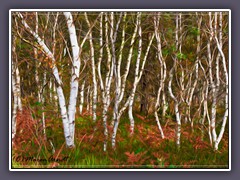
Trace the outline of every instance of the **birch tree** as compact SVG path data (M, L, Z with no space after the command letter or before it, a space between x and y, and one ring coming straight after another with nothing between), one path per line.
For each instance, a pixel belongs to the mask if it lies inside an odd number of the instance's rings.
M80 91L80 102L79 109L79 113L82 114L84 101L84 93L85 83L85 79L82 83Z
M175 95L173 94L172 87L172 82L175 69L176 71L177 61L177 57L176 54L174 58L173 56L174 64L169 73L169 77L168 90L171 98L173 99L174 103L174 107L176 118L177 125L176 134L176 143L179 148L180 144L181 128L181 119L179 111L179 102ZM176 18L176 26L175 35L176 49L178 49L179 43L178 31L179 29L179 16L177 13Z
M166 77L166 64L164 59L163 58L162 53L161 40L159 30L158 31L160 18L160 13L159 13L155 16L154 17L154 23L155 35L157 42L157 55L160 65L160 73L161 79L160 77L159 87L157 95L157 97L155 105L155 110L154 114L158 127L159 130L162 138L164 138L164 134L158 117L158 112L160 104L160 96L162 91L164 91L164 84Z
M90 50L91 63L92 69L92 73L93 89L93 97L92 101L93 99L92 105L93 103L92 107L93 117L93 122L95 122L97 117L96 116L96 111L97 95L97 81L96 76L95 63L95 59L94 50L92 33L91 30L89 34ZM91 25L88 19L87 13L85 11L85 19L90 30L91 26Z
M22 107L20 91L20 76L18 67L18 63L16 51L16 39L17 39L15 35L13 35L12 38L12 72L11 77L12 83L13 99L13 103L12 120L12 139L14 138L16 134L17 124L16 118L18 110L20 112L22 111Z
M219 25L219 29L217 29L217 20L218 14L216 11L215 14L215 29L214 38L217 45L217 48L221 57L224 72L225 80L225 110L224 115L222 119L222 125L219 133L217 137L215 128L214 119L213 120L212 124L213 132L214 150L218 150L218 146L223 136L228 117L228 73L226 60L225 56L223 52L222 30L222 12L219 12ZM216 92L214 93L217 93L220 85L219 70L219 60L220 56L218 54L216 62ZM214 96L214 104L216 100L215 99L215 94L213 94ZM215 110L213 106L213 111ZM210 13L209 16L211 15Z

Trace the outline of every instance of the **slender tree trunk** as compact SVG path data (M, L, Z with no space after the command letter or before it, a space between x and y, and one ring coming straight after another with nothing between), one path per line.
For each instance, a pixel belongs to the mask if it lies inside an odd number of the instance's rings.
M209 81L204 68L202 65L201 61L199 61L199 64L203 72L205 79L206 83L204 84L206 84L203 88L204 94L204 98L203 105L204 103L203 116L201 121L202 127L202 129L205 125L205 120L207 116L208 124L208 131L210 144L212 145L212 141L211 126L211 122L208 110L208 99L209 85Z
M171 97L174 101L174 107L176 118L177 123L176 138L177 136L176 141L176 143L178 147L180 147L180 143L181 129L181 121L179 111L179 103L177 99L174 95L172 91L172 82L173 76L174 66L170 71L169 75L170 81L169 79L168 89Z
M36 68L35 73L35 77L36 85L39 86L40 86L39 81L39 74L38 70L40 65L39 61L37 61L38 57L38 51L36 47L34 47L34 57L35 61L36 65L35 63ZM35 13L36 18L35 31L38 35L38 23L39 25L38 18L38 12ZM41 95L40 91L41 87L37 89L38 102L41 102Z
M91 58L92 71L93 91L93 97L92 101L93 99L92 106L93 118L93 122L96 122L96 112L97 96L97 83L96 76L95 63L94 48L92 38L92 32L89 33L90 50ZM85 13L85 19L88 25L88 26L90 30L91 26L87 16L87 13Z
M82 114L84 101L84 93L85 83L85 79L82 83L80 93L80 102L79 109L79 113Z
M118 119L119 109L119 105L120 101L119 100L120 94L119 73L117 73L117 68L118 70L116 59L115 44L117 36L117 30L119 26L122 16L122 12L120 16L119 15L119 20L116 24L116 27L115 32L113 31L114 25L114 14L112 11L111 16L111 22L110 20L111 28L110 36L112 51L112 55L113 71L115 78L115 100L114 105L113 120L114 124L112 138L112 147L115 148L115 142L116 134L118 127L118 122L119 124L117 117Z
M12 117L12 140L15 137L16 133L16 118L17 114L18 100L18 95L16 81L16 74L15 76L16 66L17 66L16 63L16 38L17 37L13 36L12 41L12 68L11 66L12 70L12 74L11 78L12 84L13 100L13 104Z
M17 101L18 109L21 113L22 110L22 106L21 95L21 88L20 75L18 66L16 66L16 78L17 92Z
M138 25L139 39L138 54L136 63L135 72L135 76L134 80L132 94L131 92L128 108L128 114L130 122L130 135L132 135L134 131L134 120L132 111L133 107L134 98L136 90L139 80L139 69L141 57L142 51L142 34L141 23L141 19L139 19Z
M90 112L90 87L91 89L90 85L88 85L87 92L87 97L86 95L87 99L87 111Z
M160 132L162 138L164 139L164 134L159 120L158 113L159 108L160 104L160 99L161 91L164 91L164 84L166 76L166 65L163 58L162 53L161 40L159 30L158 31L160 18L160 13L159 13L155 16L154 17L154 25L155 35L157 42L157 55L160 65L160 77L161 75L159 82L159 87L157 95L157 97L155 105L155 112L154 112L156 123L157 121L158 128Z
M20 113L22 110L21 94L20 83L20 76L18 66L18 58L16 52L16 37L14 34L12 37L12 68L12 74L11 78L12 82L13 102L12 125L12 139L14 138L16 134L17 125L16 116L17 118L17 114L18 110Z
M43 88L41 94L41 102L40 100L42 107L42 124L43 132L43 136L45 140L47 139L46 134L46 130L45 115L44 109L45 101L45 96L44 98L45 94L45 90L44 89L46 88ZM41 87L44 87L46 83L46 72L44 72L43 81L43 86Z
M215 35L215 40L217 44L217 47L221 56L224 71L225 81L225 111L224 115L222 119L222 125L218 137L215 142L214 147L215 150L218 150L218 146L223 136L228 117L228 74L226 62L226 59L222 49L222 12L220 12L220 20L219 25L220 29L219 32L219 41L216 34ZM218 84L217 85L219 84L219 80L217 80ZM217 78L219 78L219 75L217 75Z
M18 104L17 99L17 95L16 80L14 75L14 71L12 68L12 83L13 99L13 103L12 118L12 138L13 140L16 134L17 122L16 123L17 110ZM12 62L12 67L14 66Z
M102 96L103 110L102 114L104 130L104 137L105 135L103 150L106 151L107 149L108 133L107 114L110 103L110 88L112 79L113 71L113 62L111 66L110 64L111 60L111 56L110 52L108 36L108 20L107 15L106 13L105 20L106 20L105 25L106 46L107 50L108 57L107 64L108 68L106 73L107 75L105 79L105 83L103 83L103 81L101 71L101 64L103 56L103 15L101 12L100 21L100 52L98 64L98 74Z
M180 147L180 143L181 129L181 120L179 110L179 102L175 96L172 91L172 83L174 71L176 70L176 65L177 57L175 57L174 60L174 64L169 73L169 82L168 87L169 93L171 97L174 101L174 107L176 118L177 125L176 134L176 141L177 147ZM178 50L179 41L178 36L178 31L179 27L178 25L179 19L179 15L177 15L176 18L176 29L175 34L176 46Z

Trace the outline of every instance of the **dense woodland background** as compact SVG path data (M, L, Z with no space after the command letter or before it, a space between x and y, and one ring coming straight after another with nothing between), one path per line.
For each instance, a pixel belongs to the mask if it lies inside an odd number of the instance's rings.
M105 167L175 168L228 168L228 137L229 129L228 125L229 51L229 12L72 12L12 12L12 50L11 54L12 70L12 162L14 167L41 167L45 168L60 167L94 168ZM34 159L25 160L27 157L34 157Z

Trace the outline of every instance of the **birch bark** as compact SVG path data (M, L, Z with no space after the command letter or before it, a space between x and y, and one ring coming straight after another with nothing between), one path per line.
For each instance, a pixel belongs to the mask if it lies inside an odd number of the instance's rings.
M160 64L160 74L159 87L156 100L155 107L154 115L162 138L164 139L164 134L159 120L158 113L159 108L160 104L160 96L162 91L164 91L164 84L166 77L166 64L163 58L162 53L161 40L159 30L160 13L159 13L155 16L154 17L154 31L157 42L157 54L158 60Z
M169 79L168 88L170 96L174 101L174 107L176 118L177 125L176 134L176 143L178 147L180 147L180 143L181 129L181 120L179 110L179 102L174 94L173 95L172 88L172 83L174 71L176 70L177 57L174 57L174 64L169 73ZM175 37L176 45L176 49L178 49L179 43L178 33L179 29L179 15L176 15L176 26Z
M73 20L73 18L70 12L64 12L65 17L67 22L68 29L70 37L70 40L72 48L72 56L73 64L71 76L71 80L70 89L71 87L70 94L68 110L69 124L69 129L71 134L72 140L74 143L75 124L75 120L76 104L78 93L79 82L80 62L80 49L78 44L75 26Z
M91 59L92 73L93 89L92 109L93 115L93 122L96 122L96 112L97 96L97 86L96 73L95 62L94 49L92 37L92 32L90 31L89 35L90 49ZM90 21L89 23L88 17L86 12L85 15L85 19L88 25L89 29L91 28Z
M222 43L222 12L219 12L220 19L219 26L220 27L219 34L219 40L216 34L215 35L215 40L217 44L217 47L222 58L222 62L224 71L225 81L225 110L224 115L222 119L222 124L219 135L218 136L215 142L214 147L215 150L218 150L218 146L223 136L228 117L228 97L228 83L229 85L228 75L227 64L225 56L222 49L223 44ZM219 78L219 75L217 75L217 78ZM219 83L219 79L217 82Z
M12 38L12 74L12 78L11 76L12 83L13 99L12 124L12 139L15 137L16 133L17 126L17 122L16 120L18 109L21 113L22 109L21 99L20 90L20 76L18 68L18 63L16 51L16 36L13 35Z
M211 49L211 45L214 33L212 25L212 15L210 11L209 14L209 20L210 36L207 45L208 58L209 70L209 77L212 90L212 99L211 116L211 130L213 143L215 144L217 139L216 128L216 105L217 101L216 97L217 97L216 87L213 79L212 64L213 61Z
M85 83L85 79L82 83L80 93L80 102L79 109L79 113L82 114L84 101L84 93Z

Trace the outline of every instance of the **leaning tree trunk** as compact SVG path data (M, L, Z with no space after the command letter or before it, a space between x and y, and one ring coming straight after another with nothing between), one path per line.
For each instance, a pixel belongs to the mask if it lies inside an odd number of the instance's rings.
M52 68L52 72L54 76L56 81L57 91L59 101L59 105L61 110L62 121L63 123L64 135L67 147L74 147L74 142L72 137L72 133L70 133L69 122L69 120L67 112L65 97L64 95L62 86L63 84L59 75L58 69L56 65L56 61L52 53L46 45L43 40L44 39L41 39L39 35L30 28L24 19L21 13L17 13L18 17L20 18L23 25L28 32L32 34L37 41L39 45L46 55L52 62L53 67Z

